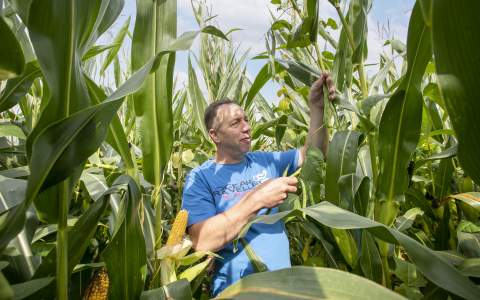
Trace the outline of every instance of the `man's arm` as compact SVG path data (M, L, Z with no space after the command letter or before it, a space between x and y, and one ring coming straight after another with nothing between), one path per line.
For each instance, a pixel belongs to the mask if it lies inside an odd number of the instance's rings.
M274 207L282 203L287 196L287 192L296 192L297 179L294 177L282 177L271 180L269 180L259 185L253 190L248 193L232 207L224 212L199 223L192 225L187 229L193 243L193 247L197 250L217 251L223 248L226 244L235 239L244 225L262 208L269 208Z
M332 101L335 96L335 89L333 81L331 77L328 73L322 73L319 79L314 82L310 90L309 100L310 114L310 123L308 135L305 144L300 151L300 155L298 163L298 166L301 166L305 160L308 147L316 147L321 149L325 158L327 153L329 140L328 135L328 131L324 124L324 97L323 88L325 84L327 87L329 100Z

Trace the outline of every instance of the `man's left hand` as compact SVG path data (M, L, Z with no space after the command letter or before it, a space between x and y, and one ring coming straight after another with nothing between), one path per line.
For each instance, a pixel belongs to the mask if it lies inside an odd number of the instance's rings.
M319 108L323 110L324 106L324 91L323 87L326 86L328 91L328 100L333 101L335 97L335 88L333 80L329 73L325 72L321 74L320 78L315 81L311 86L309 98L310 98L310 105Z

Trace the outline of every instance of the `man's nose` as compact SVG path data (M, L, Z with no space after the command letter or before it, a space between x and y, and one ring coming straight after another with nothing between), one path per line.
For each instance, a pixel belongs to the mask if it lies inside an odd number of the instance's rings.
M249 121L243 121L242 124L243 128L242 126L242 131L245 132L249 132L250 130L250 126L248 122Z

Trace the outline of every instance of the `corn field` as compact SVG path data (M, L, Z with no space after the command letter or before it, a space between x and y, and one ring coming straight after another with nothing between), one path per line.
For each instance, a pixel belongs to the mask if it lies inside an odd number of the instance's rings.
M187 213L180 210L183 183L189 171L214 155L215 148L203 124L203 111L213 101L227 97L237 100L252 121L252 150L285 150L302 146L308 133L309 119L308 96L310 86L324 70L332 74L337 91L337 99L326 107L325 125L331 138L327 154L315 148L308 149L306 161L299 174L299 192L290 194L277 213L258 216L245 226L235 242L242 239L251 223L284 221L289 235L292 268L249 275L222 292L217 298L249 299L480 299L480 121L480 61L479 0L418 0L412 8L406 41L389 39L377 62L377 73L366 72L368 23L373 0L328 0L339 18L326 20L319 17L319 0L271 0L281 14L279 18L272 16L270 29L265 34L265 49L253 58L265 64L250 80L245 69L250 56L236 47L229 30L221 31L205 2L193 1L191 6L199 28L195 31L177 32L177 0L136 0L136 20L128 19L106 43L101 37L113 26L125 5L124 0L2 0L0 6L0 299L209 299L210 265L219 255L205 251L194 251L185 230ZM183 87L175 83L176 52L188 51L188 81ZM278 106L259 92L268 82L280 85ZM262 265L253 252L249 254L253 265ZM197 54L190 50L195 39L200 44Z

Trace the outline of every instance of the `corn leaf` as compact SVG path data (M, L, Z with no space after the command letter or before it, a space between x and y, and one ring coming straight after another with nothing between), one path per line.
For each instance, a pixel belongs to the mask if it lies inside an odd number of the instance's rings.
M128 185L122 201L117 223L113 236L106 248L102 254L105 260L109 274L111 284L110 295L113 299L137 299L142 292L146 274L146 246L143 236L139 210L142 204L142 195L138 186L133 179L125 175L123 175L116 180L116 184L121 184Z
M25 60L23 52L20 44L12 31L3 17L0 17L0 40L2 40L2 46L0 49L0 81L3 80L13 78L19 76L23 71L25 67Z
M480 289L459 271L453 266L441 257L434 251L395 229L384 225L380 223L345 210L338 207L329 202L325 201L317 205L305 208L268 215L257 216L246 225L242 229L237 238L244 237L252 223L261 223L272 224L280 220L293 216L300 218L305 214L320 223L326 226L339 229L365 229L375 237L386 242L401 245L406 251L411 260L422 274L435 284L448 291L467 299L477 299L480 295Z
M408 31L407 50L408 70L402 82L388 102L383 112L379 129L378 141L379 171L378 182L376 191L378 203L376 207L376 219L385 224L391 224L397 213L398 208L396 203L402 201L408 182L407 169L410 158L419 140L422 116L422 95L420 91L420 86L427 64L431 57L431 34L424 22L418 2L413 9Z
M380 284L384 283L383 282L383 273L382 262L381 257L375 242L373 238L369 232L365 230L362 231L361 250L361 255L359 261L361 269L365 277Z
M121 157L127 169L127 173L130 175L133 175L135 167L125 132L118 115L114 115L112 120L109 126L107 135L106 142L110 144ZM93 81L87 77L85 77L88 89L93 103L95 104L99 104L107 98L104 91Z
M143 157L143 174L146 180L154 185L159 186L162 180L163 171L169 159L173 141L173 119L172 114L173 74L176 54L172 53L163 59L154 73L146 79L145 83L141 89L133 95L138 124L138 131L140 138ZM159 51L169 46L176 36L177 32L176 25L177 0L155 1L147 1L137 0L137 12L133 36L131 53L132 69L136 70L143 65L154 55Z
M49 285L54 279L54 277L44 277L46 278L41 278L35 279L20 283L12 285L11 287L14 293L14 299L23 299L34 294L45 287Z
M194 119L197 127L202 133L206 141L209 141L209 134L208 134L203 121L203 117L207 104L207 103L199 87L197 77L195 71L192 66L190 58L189 57L188 64L188 79L189 83L188 88L188 97L193 109Z
M101 68L100 73L103 74L107 68L116 57L120 49L121 48L128 30L130 23L130 16L125 22L115 37L112 43L112 47L110 48L106 58Z
M192 294L189 281L185 279L181 279L160 288L146 291L143 292L140 297L141 300L164 300L173 299L184 300L188 300L192 299Z
M405 299L400 295L374 282L353 274L335 269L313 267L295 266L294 267L271 272L258 273L247 276L224 290L217 298L220 299Z
M478 111L480 111L480 103L476 100L479 96L478 90L480 74L480 58L478 54L478 47L480 43L480 33L475 29L479 19L475 13L480 7L480 3L476 1L465 1L457 3L443 1L433 1L433 21L432 25L433 37L433 47L438 78L443 100L445 101L447 111L458 138L458 158L463 168L476 183L480 185L480 162L477 158L476 151L480 146L480 125L478 121Z
M346 209L349 208L347 204L341 205L340 197L339 180L342 175L344 175L356 172L357 158L358 146L360 142L362 135L360 132L352 131L337 131L335 134L329 146L327 158L326 176L325 183L325 196L327 200L340 206Z
M8 80L6 85L0 97L0 111L6 110L14 106L26 95L34 81L41 73L36 62L29 62L26 66L22 74L15 78Z

